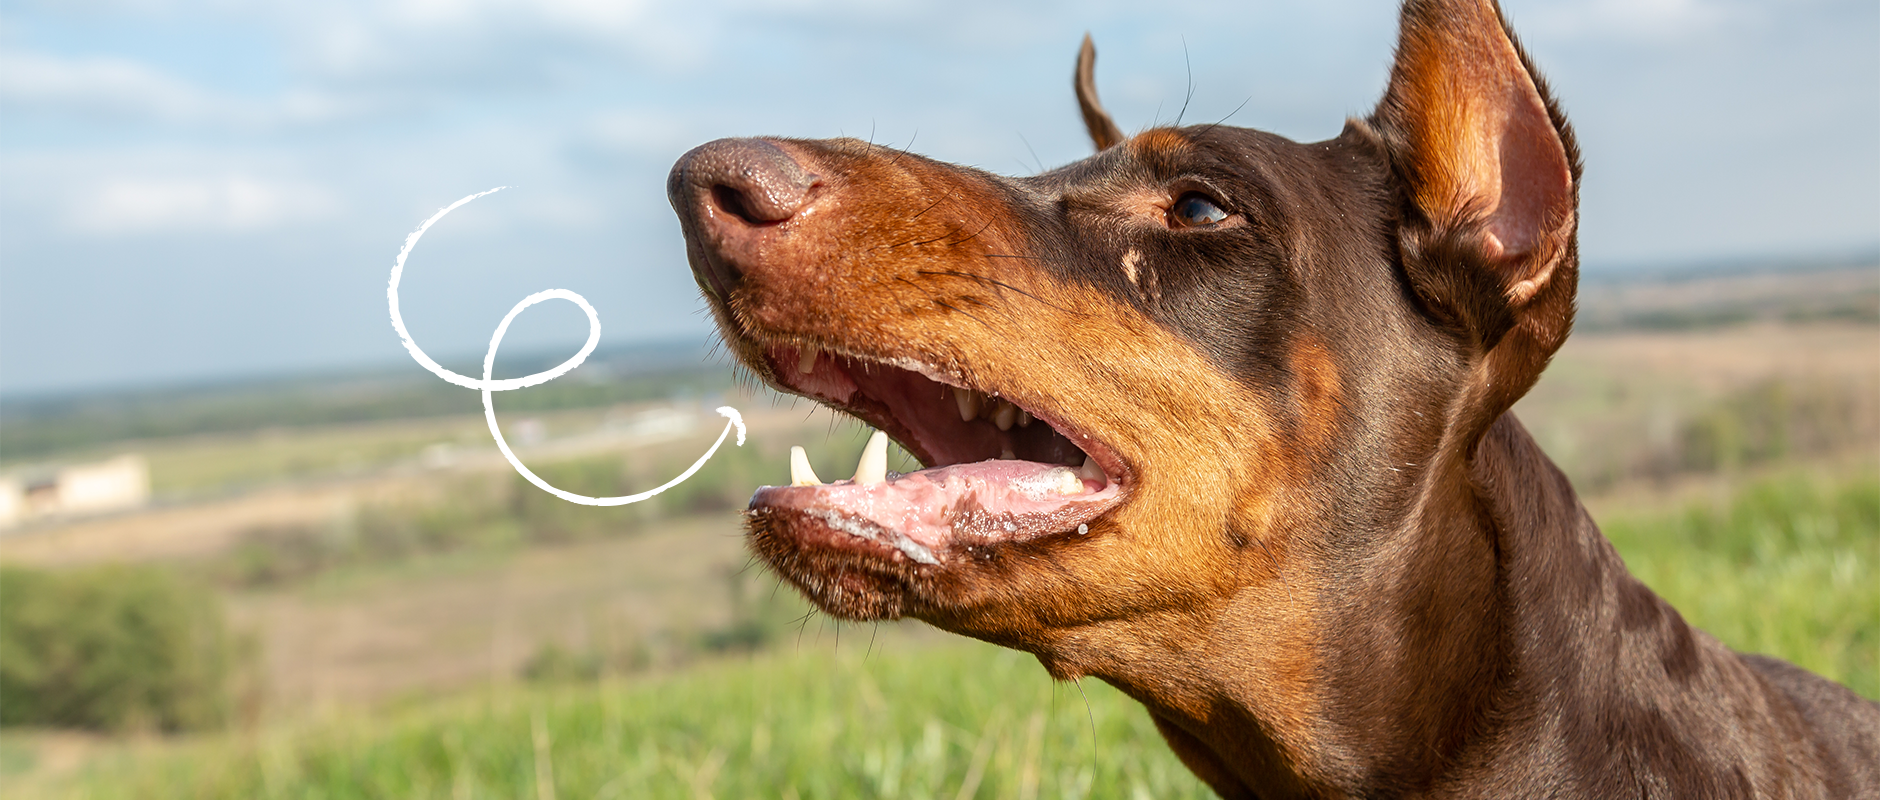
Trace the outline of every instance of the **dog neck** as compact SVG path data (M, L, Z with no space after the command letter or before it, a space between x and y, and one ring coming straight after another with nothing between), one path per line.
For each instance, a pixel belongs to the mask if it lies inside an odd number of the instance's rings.
M1477 774L1491 762L1503 768L1519 753L1592 721L1559 719L1559 714L1597 714L1596 695L1613 689L1594 676L1633 675L1656 667L1662 651L1619 646L1621 616L1651 616L1673 642L1685 642L1683 659L1712 658L1711 648L1691 648L1692 632L1673 611L1631 577L1589 518L1568 482L1511 414L1502 414L1487 430L1470 456L1451 466L1432 464L1401 530L1349 532L1337 539L1349 543L1284 572L1277 596L1311 594L1312 634L1287 641L1270 622L1275 586L1250 586L1209 614L1208 648L1164 636L1179 652L1157 651L1098 675L1147 704L1166 740L1188 766L1224 796L1288 797L1332 797L1430 789Z

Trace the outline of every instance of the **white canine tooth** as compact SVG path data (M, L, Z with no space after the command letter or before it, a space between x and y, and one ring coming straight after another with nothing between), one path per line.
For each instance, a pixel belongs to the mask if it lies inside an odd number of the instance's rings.
M1100 466L1096 464L1093 458L1087 455L1084 463L1078 468L1077 473L1079 477L1084 479L1102 481L1106 480L1106 475Z
M1062 467L1052 470L1053 489L1060 495L1071 495L1082 494L1085 490L1085 485L1081 477L1071 469Z
M800 351L798 367L799 374L809 374L813 372L816 361L820 351L818 347L812 346L804 346Z
M876 430L870 438L863 451L852 481L858 485L871 485L886 482L886 458L888 441L885 433Z
M1017 420L1018 427L1028 427L1033 421L1033 416L1028 412L1022 409L1018 409Z
M1004 431L1010 430L1016 422L1018 411L1017 407L1001 400L992 413L992 419L999 430Z
M790 462L791 480L793 486L812 486L821 485L822 483L813 471L808 461L805 449L800 446L792 446L790 453Z
M983 405L982 396L977 393L967 389L955 387L953 393L962 421L972 421L978 417Z

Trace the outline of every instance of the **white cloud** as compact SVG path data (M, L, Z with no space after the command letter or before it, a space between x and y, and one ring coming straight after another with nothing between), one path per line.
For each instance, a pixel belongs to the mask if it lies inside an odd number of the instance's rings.
M257 101L211 91L137 61L115 57L62 57L23 51L0 51L0 100L12 114L49 114L192 125L261 128L293 123L321 122L365 113L370 108L365 99L291 88L265 100Z
M114 235L156 233L248 232L321 219L332 215L339 206L330 192L318 186L277 182L268 182L239 174L215 178L151 179L120 179L108 181L79 197L68 210L68 226L82 233Z
M455 24L484 25L496 22L533 18L550 25L579 31L620 30L640 19L649 4L642 1L614 0L404 0L390 7L392 15L403 21L420 25Z
M1532 31L1535 35L1565 38L1594 38L1654 40L1675 39L1705 32L1736 15L1737 11L1716 0L1592 0L1592 2L1558 2L1523 13L1511 14L1518 31Z
M108 116L177 120L195 118L222 111L225 103L197 88L140 63L126 59L109 57L63 58L24 52L0 52L0 100L16 107L56 108L67 111Z
M664 156L697 143L698 133L693 126L666 109L640 109L603 112L592 117L585 126L581 141L599 151L635 155L658 154Z
M391 2L343 2L297 7L279 25L289 48L316 77L379 90L431 92L445 87L542 86L559 80L562 72L633 60L663 64L699 51L696 40L684 31L697 24L695 9L657 6L645 0L395 0ZM685 20L679 26L661 16Z

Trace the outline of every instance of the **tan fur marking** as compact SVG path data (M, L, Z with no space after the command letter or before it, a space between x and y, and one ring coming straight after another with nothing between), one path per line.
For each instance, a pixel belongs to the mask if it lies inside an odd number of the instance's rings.
M1002 581L953 584L942 610L920 614L934 625L1033 651L1056 676L1096 675L1187 714L1219 707L1271 709L1268 737L1293 753L1309 748L1313 707L1316 569L1284 555L1294 550L1272 522L1307 512L1291 505L1309 495L1276 420L1292 412L1225 373L1187 341L1104 292L1052 280L1024 258L990 258L995 254L1022 255L1025 238L999 195L975 177L847 141L788 144L794 156L819 173L870 187L862 197L820 207L789 244L763 256L764 269L748 269L723 321L745 362L763 369L760 341L806 339L837 344L851 352L915 357L972 385L993 386L1042 417L1064 420L1100 439L1136 469L1127 502L1045 563ZM1253 656L1209 643L1216 636L1276 643ZM1246 541L1237 545L1222 529L1232 520ZM1168 144L1180 137L1147 135L1133 141ZM1191 664L1191 672L1170 674L1170 663ZM1154 294L1152 270L1138 276Z
M1329 443L1332 435L1337 429L1344 403L1337 360L1320 339L1300 335L1294 340L1289 357L1290 366L1295 378L1300 438L1294 448L1317 454Z
M1157 128L1141 133L1129 140L1128 146L1138 157L1149 156L1164 152L1181 150L1188 146L1188 138L1178 130L1170 128Z

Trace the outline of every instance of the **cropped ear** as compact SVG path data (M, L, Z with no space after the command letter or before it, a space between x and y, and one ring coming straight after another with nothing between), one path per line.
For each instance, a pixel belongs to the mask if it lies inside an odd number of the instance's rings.
M1419 295L1433 311L1468 329L1482 348L1493 348L1508 331L1523 328L1541 350L1535 374L1568 332L1577 277L1576 228L1579 164L1571 130L1513 37L1493 0L1408 0L1402 12L1399 42L1388 88L1369 124L1382 138L1404 186L1408 207L1400 234L1406 269Z
M1125 138L1116 124L1100 104L1094 79L1095 48L1088 32L1082 42L1077 59L1074 75L1074 90L1088 131L1099 152L1121 142Z

